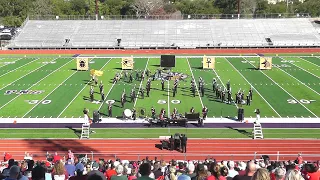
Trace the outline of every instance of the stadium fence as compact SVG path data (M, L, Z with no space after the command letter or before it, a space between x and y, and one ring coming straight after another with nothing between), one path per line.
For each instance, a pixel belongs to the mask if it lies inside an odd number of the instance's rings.
M142 19L151 20L167 20L171 19L173 20L200 19L267 19L290 18L310 18L311 16L307 13L300 13L295 14L289 13L273 13L269 14L193 14L189 15L185 14L175 15L150 15L146 16L142 15L141 16L133 15L116 15L98 16L99 20L144 20ZM28 20L96 20L96 16L94 15L65 15L61 16L49 15L33 15L28 17Z

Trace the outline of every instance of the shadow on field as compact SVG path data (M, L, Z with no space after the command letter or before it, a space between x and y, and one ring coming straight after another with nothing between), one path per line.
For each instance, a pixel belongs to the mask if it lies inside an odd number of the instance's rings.
M239 133L244 135L250 138L252 138L252 133L248 132L248 131L235 128L234 128L230 126L226 126L226 128L236 131Z
M70 70L75 71L79 71L77 69L73 68Z
M24 139L23 141L27 143L26 148L24 151L36 152L37 153L33 153L33 157L39 159L44 159L52 157L56 151L61 157L65 156L67 157L68 150L72 150L75 154L75 156L88 154L89 157L91 152L100 153L99 146L95 145L96 146L92 145L85 144L85 141L81 141L77 139ZM47 151L50 157L46 156Z
M156 67L160 67L160 65L152 65L150 66Z
M83 132L79 129L75 129L70 126L67 126L65 127L73 131L75 135L79 138L81 137L81 132Z
M117 70L121 70L123 69L118 67L116 68L112 68Z
M251 67L246 69L255 70L259 70L259 69L255 67Z

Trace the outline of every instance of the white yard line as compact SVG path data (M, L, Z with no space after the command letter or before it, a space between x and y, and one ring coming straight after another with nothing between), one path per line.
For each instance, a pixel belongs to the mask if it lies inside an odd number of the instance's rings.
M73 73L68 77L61 83L60 82L59 86L55 87L49 94L42 99L34 106L26 113L24 114L22 118L23 118L28 114L35 108L43 101L49 96L58 88L62 85L63 85L64 81L65 82L76 73L79 71L76 71Z
M88 81L85 85L78 93L70 102L63 110L58 116L57 118L59 118L64 112L72 103L80 94L89 84L90 83L92 79L90 79L90 81ZM112 59L111 57L109 60L109 61L106 62L102 68L100 68L100 70L104 68ZM90 61L94 59L95 58L91 59Z
M199 98L203 109L204 105L201 97L200 94L197 84L199 83L195 82L194 81L198 95ZM190 65L188 58L186 58L190 71L192 75L192 77L195 81L195 78Z
M268 78L275 84L288 94L290 96L297 102L301 105L308 111L317 118L319 117L310 110L303 104L292 95L281 86L271 78L263 72L264 71L258 70ZM255 67L252 63L245 58L243 59L247 60L253 67Z
M41 58L38 58L28 63L14 69L6 73L1 75L0 78L8 74L9 73L10 73L19 69L31 63L40 59Z
M239 72L239 70L234 67L232 63L230 63L225 57L225 59L235 70L236 71L240 74L243 79L255 90L255 93L256 91L258 95L259 93L259 95L269 106L277 115L281 118L280 114L274 109L271 105L260 93L246 78L242 75L243 74Z
M114 82L106 95L105 98L107 98L111 92L116 83L117 82ZM100 111L100 110L104 103L104 100L99 107L98 111ZM122 74L123 70L121 70L120 74Z
M15 80L9 84L0 89L0 91L7 87L11 85L15 82L19 80L32 73L46 65L49 65L47 64L43 64L43 65L33 70L26 74ZM56 58L51 61L58 59L59 58Z
M309 61L300 57L297 57L304 61L309 63L320 68L320 66ZM315 57L318 58L320 57Z
M19 59L12 61L9 62L15 62L23 59L25 58L19 58ZM10 64L10 63L6 64L2 65L4 66L0 66L0 68L4 67ZM5 59L1 59L0 61L2 61L6 59L9 59L7 58L3 58ZM38 57L38 59L39 59L39 58Z
M143 80L141 79L140 85L138 90L134 105L135 108L138 99L139 93L143 83ZM147 62L143 73L145 73L150 59L149 57Z
M223 82L220 78L220 77L215 70L214 68L213 71L216 75L217 77L220 81L224 88L226 89L226 88ZM237 103L235 103L232 97L232 93L231 95L231 99L234 103L236 106L238 110L239 108L238 106Z
M33 87L43 80L50 76L52 74L56 72L63 67L73 61L71 59L70 61L66 63L57 69L48 74L37 82L38 83L33 84L33 85L26 89L27 90L31 89ZM1 109L16 99L22 95L23 94L19 94L19 95L15 97L2 106L0 108Z
M287 74L289 76L293 78L297 81L304 85L311 90L317 94L320 95L320 93L319 93L307 85L296 78L282 69L278 67L277 68L279 69L283 72ZM294 64L292 65L294 65L304 70L304 69ZM314 75L315 77L320 78L318 76ZM313 74L309 72L309 73L313 75ZM305 71L307 72L306 69Z
M320 78L320 77L314 74L303 68L298 65L288 61L289 63L295 66L296 66L306 72L318 78ZM281 57L280 58L284 60L286 60Z

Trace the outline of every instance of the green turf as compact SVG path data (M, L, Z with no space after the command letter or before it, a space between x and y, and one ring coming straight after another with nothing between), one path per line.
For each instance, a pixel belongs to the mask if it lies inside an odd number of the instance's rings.
M192 106L200 113L203 104L209 108L208 117L218 117L223 116L235 117L237 113L237 106L244 108L246 117L255 116L254 109L258 108L262 110L262 117L302 117L311 117L320 116L320 103L320 83L319 79L320 73L320 57L308 57L297 54L290 54L290 58L280 53L278 57L273 57L274 69L267 71L254 70L260 58L256 57L216 57L216 70L202 70L202 58L177 58L175 67L171 71L185 74L186 78L180 82L176 97L172 97L173 81L166 82L164 91L161 90L161 85L159 80L152 81L150 96L142 99L140 94L134 101L130 103L130 90L135 87L136 91L146 87L147 77L143 81L135 80L131 83L123 79L114 85L112 79L117 72L121 72L121 58L93 58L90 64L91 69L103 70L104 75L98 79L103 82L106 99L116 101L113 107L113 116L121 116L124 109L137 108L139 114L141 109L145 109L146 115L150 116L150 109L153 105L157 112L162 108L171 114L175 106L180 113L188 112ZM94 86L96 103L88 102L89 90L91 85L89 71L83 72L75 71L75 60L69 56L56 56L35 55L26 57L20 56L1 56L0 63L0 117L81 117L83 108L87 108L91 111L100 109L103 114L107 114L107 104L98 102L101 98L98 86ZM232 91L232 98L235 98L234 94L241 88L247 94L251 84L254 88L253 99L251 106L222 103L215 95L212 90L212 78L217 79L220 86L225 87L226 82L230 80ZM142 58L135 58L134 70L127 72L132 72L135 79L135 71L141 72L148 68L153 75L160 66L160 58L150 58L146 55ZM190 88L190 81L194 77L198 83L199 76L205 80L205 95L201 98L198 93L193 98ZM41 95L19 95L15 94L5 95L6 90L45 90ZM119 100L125 88L128 102L121 109ZM171 100L178 100L182 103L176 104L172 103ZM166 104L159 104L158 100L164 100ZM56 61L54 64L45 64L50 61ZM16 62L11 65L3 62ZM42 102L51 102L47 104Z
M169 136L175 133L187 134L188 138L252 138L251 133L252 129L229 129L225 128L221 129L203 129L199 130L198 128L148 128L144 129L120 128L115 128L113 129L93 129L96 133L91 134L89 138L159 138L159 136ZM79 129L0 129L0 134L1 138L66 138L78 138L80 134L81 130ZM263 131L265 139L266 138L320 138L320 129L264 129Z

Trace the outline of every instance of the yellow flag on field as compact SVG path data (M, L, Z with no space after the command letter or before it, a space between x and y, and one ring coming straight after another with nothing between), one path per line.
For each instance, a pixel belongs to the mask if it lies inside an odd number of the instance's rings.
M103 75L103 71L101 71L95 70L95 75L98 76L102 76Z
M202 64L203 62L203 69L215 69L215 57L205 56L203 58Z
M93 76L102 76L103 75L103 71L102 71L91 69L90 71L90 75Z

